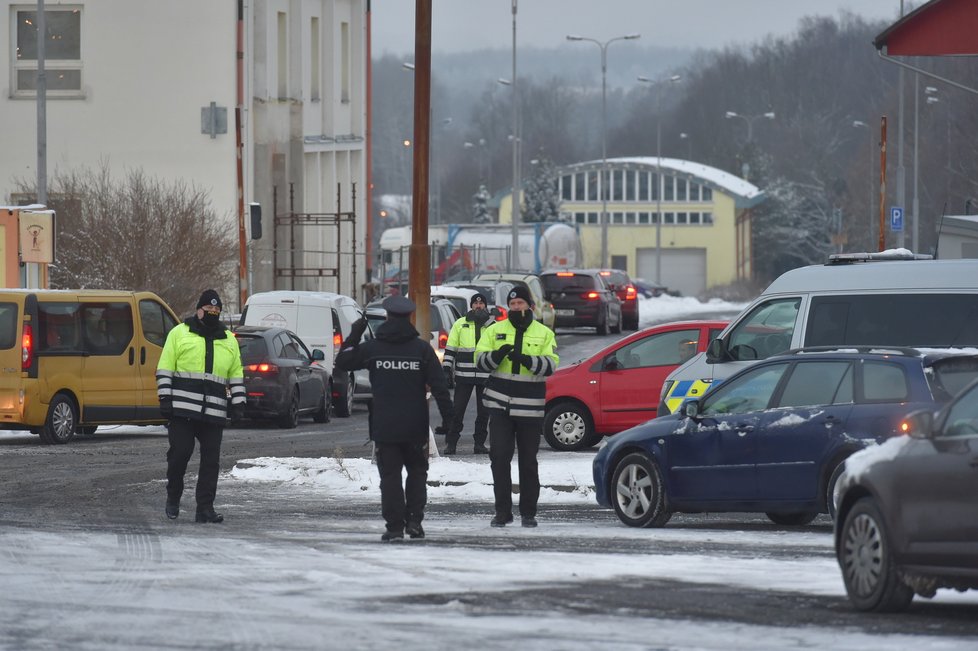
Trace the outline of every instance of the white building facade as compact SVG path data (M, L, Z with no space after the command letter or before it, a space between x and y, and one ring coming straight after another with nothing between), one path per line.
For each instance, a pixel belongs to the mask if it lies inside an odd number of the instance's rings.
M215 213L237 232L239 204L235 114L240 92L243 153L242 199L260 204L263 212L263 237L248 241L249 293L276 288L332 290L354 295L366 278L363 257L366 223L366 0L167 0L92 0L74 3L44 3L49 35L55 27L60 36L46 40L47 100L46 104L48 180L65 171L107 163L114 175L141 168L150 177L191 182L209 192ZM16 203L16 180L33 181L37 177L36 35L31 22L36 21L37 3L0 0L0 34L9 36L0 52L0 141L0 203ZM239 10L244 53L239 86L238 46ZM274 226L276 213L282 218L292 207L292 225ZM328 215L346 214L339 227L332 225Z

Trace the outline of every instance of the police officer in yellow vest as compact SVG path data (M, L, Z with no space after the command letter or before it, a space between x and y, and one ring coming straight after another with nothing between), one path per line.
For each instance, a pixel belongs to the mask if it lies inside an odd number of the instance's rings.
M239 347L234 336L228 332L219 319L222 305L218 292L209 288L200 296L195 314L169 332L158 365L156 375L161 414L168 419L167 485L166 516L172 520L178 517L186 469L193 452L196 439L200 441L200 462L196 490L196 522L220 523L224 517L214 509L223 431L229 415L234 419L243 417L246 398Z
M511 463L515 448L518 452L519 490L520 494L519 507L523 527L535 527L540 486L536 456L539 448L545 406L546 378L556 370L559 360L555 352L556 345L553 331L533 319L532 299L526 287L518 285L508 293L508 320L494 323L485 330L476 347L476 362L478 369L491 373L484 392L484 402L490 413L489 435L491 468L494 482L495 514L490 524L499 528L513 521Z
M475 293L470 300L470 311L456 321L450 331L442 365L450 389L454 388L454 417L447 433L444 454L454 456L464 423L464 416L471 394L475 391L477 412L474 430L474 454L488 454L489 450L485 446L488 435L488 413L483 402L484 385L490 374L477 368L475 362L476 345L485 329L493 321L483 294Z

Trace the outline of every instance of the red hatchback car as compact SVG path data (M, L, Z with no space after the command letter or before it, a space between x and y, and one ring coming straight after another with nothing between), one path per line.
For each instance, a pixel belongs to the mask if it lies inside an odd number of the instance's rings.
M556 450L569 451L586 449L596 444L602 436L614 434L656 417L661 387L668 374L695 354L706 350L708 344L728 323L724 321L687 321L663 324L647 328L617 341L586 359L558 370L547 379L546 414L544 421L544 435L549 445Z

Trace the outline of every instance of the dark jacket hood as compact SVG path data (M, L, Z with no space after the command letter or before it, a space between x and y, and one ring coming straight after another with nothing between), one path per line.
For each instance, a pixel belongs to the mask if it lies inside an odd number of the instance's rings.
M375 333L375 338L379 340L395 343L401 343L419 337L419 333L411 323L409 319L400 317L394 317L386 320L378 327Z

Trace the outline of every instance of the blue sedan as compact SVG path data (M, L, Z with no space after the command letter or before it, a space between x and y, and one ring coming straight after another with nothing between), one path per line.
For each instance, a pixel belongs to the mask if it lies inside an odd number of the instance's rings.
M978 375L978 356L932 351L925 355L913 349L848 349L844 351L819 349L798 350L754 364L717 385L697 401L688 401L677 413L655 419L611 437L594 458L593 469L597 502L613 509L624 524L639 527L663 527L674 512L762 512L779 525L804 525L821 513L833 513L833 491L848 455L898 434L901 420L909 411L946 402Z

